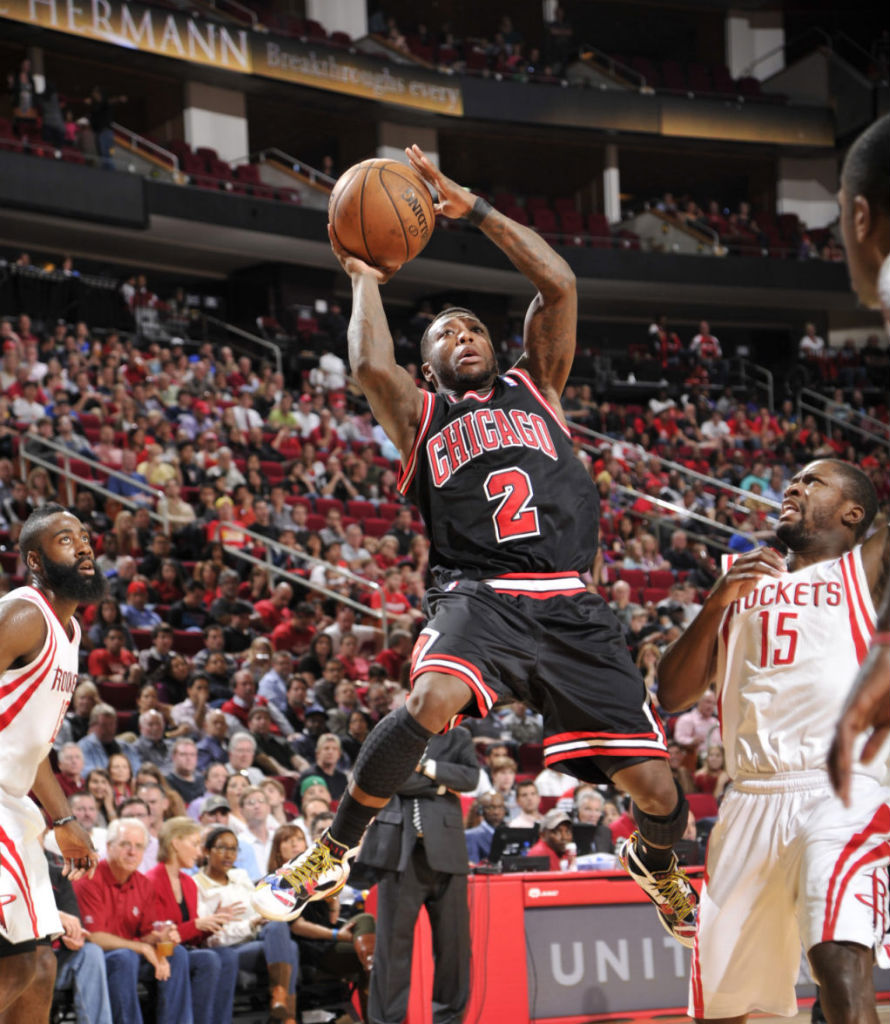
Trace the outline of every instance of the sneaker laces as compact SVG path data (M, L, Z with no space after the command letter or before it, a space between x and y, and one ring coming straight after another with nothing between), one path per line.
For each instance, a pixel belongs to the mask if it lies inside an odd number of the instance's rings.
M687 883L685 877L679 872L673 869L666 877L657 879L656 883L659 894L679 919L684 919L694 912L694 904L687 890Z
M328 847L323 844L318 844L303 862L281 872L282 877L296 890L304 891L306 887L304 883L317 880L321 874L335 866L335 862Z

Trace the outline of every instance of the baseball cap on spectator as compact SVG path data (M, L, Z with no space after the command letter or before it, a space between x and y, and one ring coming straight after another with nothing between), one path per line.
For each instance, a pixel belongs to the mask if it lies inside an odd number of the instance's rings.
M3 345L3 351L17 350L17 345L15 341L11 339L7 339Z
M229 803L225 797L221 795L214 795L207 798L204 802L201 809L201 813L211 813L222 810L230 812L231 808Z
M301 394L299 401L307 404L311 403L312 400L310 395L303 393L305 394Z
M127 596L138 593L148 593L148 588L145 582L138 580L134 580L127 586Z
M566 823L571 824L571 818L566 812L558 808L553 808L545 814L542 823L542 828L552 830L556 828L561 824Z
M310 775L303 779L300 784L300 796L302 797L310 786L315 785L324 785L327 789L327 784L324 778L319 775Z
M642 615L648 615L647 610L643 606L636 604L630 606L629 615L630 619L631 618Z
M253 606L249 602L241 600L236 600L231 607L231 615L252 614L254 610Z
M250 710L248 714L248 721L258 715L264 715L271 719L271 713L267 705L254 705Z
M325 716L327 715L326 709L321 705L317 703L313 703L305 709L305 715L318 714Z

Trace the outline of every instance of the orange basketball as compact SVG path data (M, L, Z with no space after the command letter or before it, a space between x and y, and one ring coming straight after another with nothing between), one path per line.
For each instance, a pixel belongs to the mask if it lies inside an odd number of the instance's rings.
M329 219L335 241L349 253L376 267L395 268L417 256L429 240L435 223L431 193L423 180L409 165L387 159L369 159L353 166L343 173L335 184L329 203Z

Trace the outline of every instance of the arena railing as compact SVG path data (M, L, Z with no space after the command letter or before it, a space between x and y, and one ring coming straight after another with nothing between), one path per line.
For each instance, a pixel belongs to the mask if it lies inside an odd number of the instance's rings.
M775 392L774 381L774 376L771 371L759 364L750 361L740 356L738 362L739 377L742 385L764 391L766 399L766 407L770 410L774 409L774 396Z
M35 437L31 444L27 435L20 446L19 456L23 465L23 478L25 464L33 464L63 478L78 489L87 489L117 502L130 511L145 509L153 522L160 524L165 535L170 533L170 517L138 501L111 491L98 480L80 473L76 464L81 464L108 477L122 480L142 491L153 503L163 494L160 490L123 472L112 469L91 457L74 451L55 441ZM360 615L379 620L381 632L385 643L388 637L389 627L385 600L381 600L381 609L374 609L339 592L275 564L273 557L277 554L297 558L309 568L323 566L327 572L372 593L384 591L382 585L362 577L343 567L333 565L305 552L299 552L277 541L243 528L242 533L255 548L263 547L263 558L230 546L223 545L231 555L248 564L262 566L271 576L290 583L294 589L307 588L350 607ZM69 488L70 504L74 500Z
M647 462L655 461L661 466L671 471L675 471L686 477L701 481L708 487L731 496L737 496L744 500L755 498L757 502L776 512L780 510L780 503L761 495L755 495L750 492L698 471L650 451L643 454ZM568 425L572 431L612 446L621 440L607 434L593 430L568 418ZM591 444L582 444L584 449L598 457L602 455L600 448ZM640 496L651 500L651 496L642 492L635 492ZM737 508L740 503L734 503Z
M276 373L282 374L283 368L283 361L280 347L268 340L211 315L201 312L197 318L197 322L201 325L202 341L220 342L219 333L224 335L226 343L243 351L250 353L250 348L244 344L245 340L251 345L269 353L274 365ZM216 328L216 332L208 331L208 324ZM233 340L230 335L238 340Z
M630 511L630 505L640 497L665 512L665 516L647 510L633 509L633 515L643 517L657 526L667 526L673 529L683 529L692 541L702 543L726 553L733 552L727 541L740 531L669 501L623 485L613 485L614 492L628 499L628 506L623 511ZM691 524L700 524L703 529L698 531ZM725 535L726 543L716 535Z
M834 400L818 392L808 388L802 388L797 396L798 414L810 413L824 421L827 429L832 425L842 431L852 431L869 443L890 447L890 424L869 415L851 410L849 419L831 412Z
M327 190L331 190L336 182L336 178L329 176L324 172L276 147L270 147L233 163L260 162L275 162L284 165L286 169L315 185L319 185Z

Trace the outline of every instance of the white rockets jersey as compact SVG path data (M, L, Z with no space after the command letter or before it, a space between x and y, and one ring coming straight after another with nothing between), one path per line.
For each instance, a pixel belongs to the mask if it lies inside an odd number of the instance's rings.
M78 679L78 656L80 629L75 619L71 619L72 639L68 636L55 612L41 593L33 587L25 586L11 591L0 600L3 604L15 600L29 601L40 609L47 624L46 639L37 657L25 666L8 670L0 676L0 786L13 797L24 797L32 787L39 765L48 754L67 710Z
M749 597L733 602L723 615L718 643L719 712L728 773L732 778L740 773L762 775L824 768L835 726L857 670L866 655L875 624L875 612L861 559L860 546L838 559L823 561L777 578L763 577ZM868 765L857 764L857 769L883 780L887 770L886 749Z

